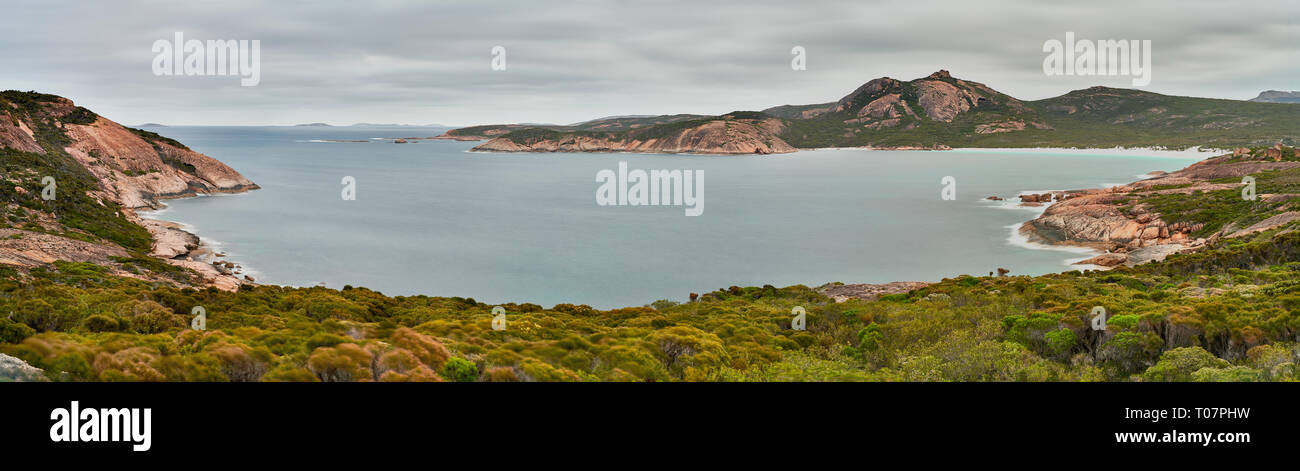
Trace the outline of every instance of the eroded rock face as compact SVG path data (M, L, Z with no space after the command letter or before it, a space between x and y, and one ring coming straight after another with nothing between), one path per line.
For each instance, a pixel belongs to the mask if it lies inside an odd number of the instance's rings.
M917 83L919 104L923 107L927 116L935 121L951 122L958 114L971 109L975 104L979 97L967 90L959 89L955 86L946 82L937 80L924 80Z
M225 164L188 148L176 141L148 132L128 129L108 119L76 106L69 99L41 94L7 94L0 101L0 147L44 155L64 165L79 164L97 180L99 188L87 194L95 204L122 206L122 217L147 229L153 238L152 255L176 264L182 263L172 259L185 255L199 247L199 238L168 222L142 220L132 209L161 207L160 199L190 196L203 193L236 192L257 189L256 185ZM120 246L107 241L91 242L52 234L65 229L51 214L37 212L31 215L49 233L0 228L0 263L25 270L59 261L86 262L107 267L116 275L161 281L169 280L154 274L125 269L117 260L134 256ZM233 277L213 277L209 266L207 271L199 270L207 285L227 289L236 289L240 283ZM45 145L63 145L63 149L43 148L41 142ZM15 191L21 196L27 191Z
M74 142L64 150L80 162L107 186L113 199L128 208L157 208L159 199L193 196L202 193L237 192L257 189L256 185L225 164L205 155L161 141L150 142L112 121L99 117L94 123L87 125L68 124L64 126L65 132Z
M923 115L930 120L950 123L961 114L983 106L997 105L1006 111L1018 114L1030 114L1030 109L1018 100L1001 94L982 84L955 79L944 69L925 77L905 83L888 77L871 80L838 101L833 109L836 112L851 112L857 117L845 121L873 129L897 126L900 120ZM1009 119L1001 122L980 124L977 133L1015 132L1029 128L1052 129L1039 121L1020 119Z
M1095 265L1105 267L1113 267L1123 264L1127 261L1128 257L1126 254L1120 253L1106 253L1075 263L1079 265Z
M7 147L22 151L44 154L44 151L37 142L31 129L21 120L17 119L15 115L4 109L3 102L0 102L0 147Z
M1241 237L1252 234L1265 231L1285 225L1300 219L1300 212L1293 211L1290 211L1275 215L1241 230L1235 231L1228 235L1229 238Z
M857 111L858 118L846 120L845 123L861 123L865 128L876 129L898 126L901 122L901 118L905 116L913 118L919 117L897 93L890 93L872 101Z
M99 244L43 233L12 229L0 228L0 265L6 265L22 267L30 267L46 265L58 261L85 262L103 265L112 264L112 257L126 257L130 254L126 250L114 245Z
M851 111L858 109L875 100L883 93L900 89L901 82L897 80L887 77L883 77L869 81L844 97L837 102L834 108L835 112Z
M1072 242L1081 245L1095 245L1101 247L1109 243L1118 243L1125 244L1137 236L1144 226L1128 218L1112 203L1114 199L1111 194L1097 194L1080 196L1057 203L1047 208L1041 216L1027 223L1022 231L1044 241L1052 243Z
M724 120L720 119L684 129L664 137L651 138L644 140L632 138L607 138L582 135L567 134L555 139L545 139L526 143L522 143L503 137L493 139L472 149L476 151L515 152L627 152L652 153L751 154L771 154L796 152L794 148L775 135L782 129L778 119L756 120Z
M76 118L76 108L72 101L64 98L55 98L40 103L35 112L23 112L14 104L0 100L0 114L0 146L28 152L45 154L34 134L35 123L27 122L32 119L52 119L71 142L64 150L102 182L107 198L128 208L157 207L157 199L190 196L200 193L235 192L256 189L256 185L228 166L212 158L185 148L161 136L147 137L146 133L138 134L102 116L96 116L87 124Z
M185 255L199 248L201 240L197 236L181 229L177 224L165 221L151 220L141 220L141 224L149 231L154 240L151 255L161 258L170 259Z

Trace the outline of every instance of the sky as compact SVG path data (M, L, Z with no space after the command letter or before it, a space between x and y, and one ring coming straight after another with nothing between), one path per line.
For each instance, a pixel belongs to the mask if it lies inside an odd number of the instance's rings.
M914 79L942 69L1024 100L1040 99L1095 85L1134 88L1129 76L1049 76L1043 72L1044 42L1074 32L1077 39L1151 40L1152 80L1143 90L1174 95L1248 99L1267 89L1300 90L1300 0L1077 1L778 1L518 1L222 2L10 0L0 18L0 89L34 90L61 95L125 125L152 122L174 125L287 125L312 122L346 125L358 122L463 125L515 122L570 123L611 115L696 113L705 114L834 101L874 77ZM245 88L236 76L155 75L153 43L172 39L176 31L191 40L260 40L260 83ZM792 70L793 47L806 50L806 70ZM492 70L494 46L505 47L505 70Z

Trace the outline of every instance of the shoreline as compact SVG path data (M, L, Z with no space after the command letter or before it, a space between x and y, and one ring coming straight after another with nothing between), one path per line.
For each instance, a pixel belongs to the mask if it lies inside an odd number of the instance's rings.
M154 240L154 245L150 255L167 263L193 270L203 277L205 285L228 291L237 291L241 285L256 285L256 275L260 275L259 271L234 262L227 252L221 250L223 243L200 235L198 229L193 224L161 218L171 207L158 201L155 209L134 209L134 215L142 221L141 225L149 231ZM192 196L172 197L166 199L183 199L214 196L231 196L248 192L246 191L230 191L210 194L197 194Z
M1084 256L1064 259L1065 266L1078 270L1109 270L1115 267L1082 262L1095 259L1110 252L1090 243L1069 241L1052 242L1036 235L1028 225L1041 217L1048 209L1065 200L1058 199L1044 203L1027 203L1008 199L993 201L992 208L1030 211L1034 215L1027 220L1003 227L1011 231L1006 240L1009 245L1029 250L1053 250L1086 255ZM1179 150L1151 147L1129 148L1118 147L1110 148L968 148L954 149L954 152L981 153L1049 154L1102 156L1109 157L1147 157L1190 160L1198 162L1223 154L1224 150L1196 147ZM1104 191L1110 188L1123 187L1164 175L1164 171L1154 171L1134 176L1138 179L1127 183L1101 183L1096 187L1083 189L1038 191L1020 190L1013 198L1029 194L1064 194L1070 192L1082 192L1087 193Z
M532 150L518 151L482 150L467 149L463 152L482 154L626 154L653 155L718 156L778 156L798 154L804 152L839 151L898 151L921 152L977 153L1001 153L1051 155L1086 155L1104 157L1148 157L1193 160L1201 160L1232 151L1219 149L1195 147L1180 150L1154 147L1109 147L1105 148L1049 147L1031 147L1017 148L989 147L939 148L920 146L900 146L890 147L857 146L847 147L798 148L792 152L768 153L668 152L651 152L612 150L544 151ZM475 141L484 139L442 139L457 141Z
M951 152L972 153L1001 153L1049 155L1053 154L1072 155L1086 155L1110 157L1149 157L1191 159L1201 160L1232 151L1221 149L1195 147L1180 150L1156 147L1119 147L1097 148L1055 147L1013 148L983 148L979 147L963 148L954 148Z
M1092 247L1065 244L1061 245L1050 244L1034 241L1020 230L1024 225L1040 216L1046 211L1050 204L1040 204L1029 206L1019 201L1003 200L985 200L988 209L995 209L1028 212L1034 214L1030 219L1004 226L1009 233L1004 240L1006 244L1025 250L1044 250L1073 253L1084 256L1064 258L1063 265L1067 271L1071 271L1070 266L1077 270L1108 269L1099 265L1077 263L1093 258L1106 252ZM1017 197L1022 194L1036 194L1058 192L1063 190L1031 191L1023 190L1017 193Z

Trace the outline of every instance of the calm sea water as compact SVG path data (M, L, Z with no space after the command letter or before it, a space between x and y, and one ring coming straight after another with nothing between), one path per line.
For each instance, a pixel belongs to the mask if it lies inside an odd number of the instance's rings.
M645 304L658 299L684 300L690 294L736 285L817 285L827 282L932 281L961 274L985 274L1003 266L1015 274L1039 274L1072 269L1067 263L1087 254L1030 248L1013 239L1011 227L1035 216L1035 211L983 200L988 195L1012 196L1021 191L1085 188L1129 182L1150 171L1179 169L1194 161L1185 157L983 151L926 152L827 150L772 156L697 156L617 154L490 154L466 152L476 143L451 141L324 143L311 140L433 136L443 128L167 127L154 130L229 164L264 188L245 194L173 200L157 217L184 223L250 271L260 282L290 285L364 286L392 295L420 294L471 297L484 302L584 303L603 308ZM615 168L623 160L632 168L704 170L704 215L686 218L681 206L598 206L595 201L597 171ZM957 201L940 199L942 177L956 177ZM356 200L346 202L341 196L344 176L356 178Z

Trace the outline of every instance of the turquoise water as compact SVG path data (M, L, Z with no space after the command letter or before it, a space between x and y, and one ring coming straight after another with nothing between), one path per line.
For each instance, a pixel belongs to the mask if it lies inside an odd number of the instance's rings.
M442 128L168 127L154 130L229 164L264 188L245 194L173 200L157 217L184 223L249 270L262 284L363 286L392 295L418 294L471 297L483 302L583 303L602 308L642 305L658 299L684 300L690 293L739 286L936 280L961 274L985 274L1003 266L1015 274L1039 274L1072 269L1067 263L1087 254L1029 248L1012 240L1010 227L1036 216L1035 211L983 200L988 195L1011 197L1021 191L1088 188L1129 182L1150 171L1180 169L1195 160L1169 157L1045 153L825 150L774 156L702 156L615 154L490 154L466 152L474 142L426 141L411 144L314 142L310 140L432 136ZM676 169L704 171L704 213L688 218L680 206L597 206L595 174L604 169L616 170L621 160L633 169ZM942 177L956 178L956 201L940 199ZM346 201L340 197L345 175L356 179L356 200Z

